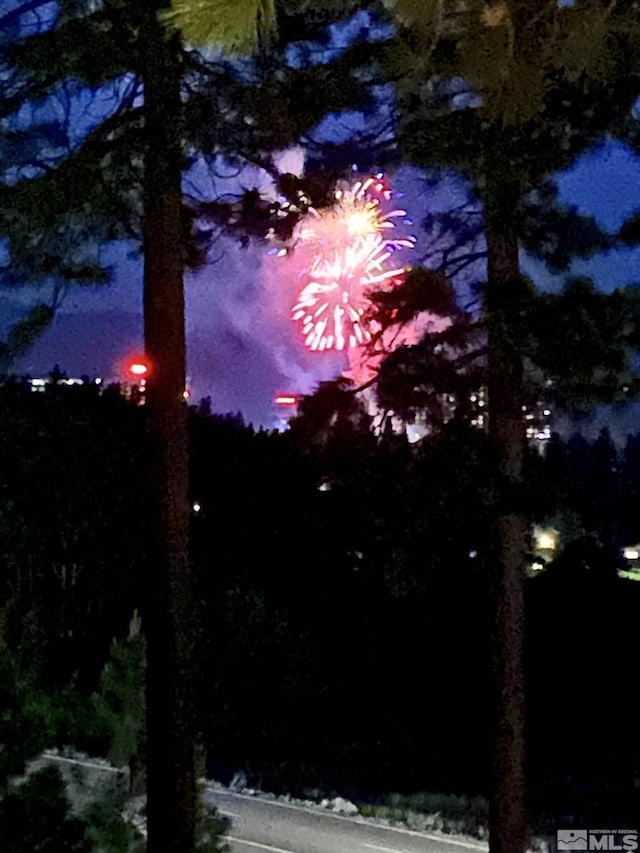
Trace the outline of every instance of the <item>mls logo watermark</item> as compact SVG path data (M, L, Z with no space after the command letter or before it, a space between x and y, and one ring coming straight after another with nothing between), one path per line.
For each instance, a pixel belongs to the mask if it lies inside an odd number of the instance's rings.
M556 849L557 853L564 851L636 851L640 848L638 830L620 829L563 829L556 832Z

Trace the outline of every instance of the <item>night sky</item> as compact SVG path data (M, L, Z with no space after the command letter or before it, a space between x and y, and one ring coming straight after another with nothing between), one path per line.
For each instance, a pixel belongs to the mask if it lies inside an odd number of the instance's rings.
M268 255L266 245L256 244L244 249L231 239L225 239L217 245L218 261L186 280L189 382L195 400L210 395L215 412L240 411L248 422L269 426L276 424L272 397L279 391L310 393L319 381L339 374L346 366L342 356L309 353L302 344L295 326L288 320L292 284L283 279L278 259ZM17 371L43 376L56 364L73 377L84 374L117 380L124 357L142 346L142 266L135 245L120 245L104 248L102 257L115 268L112 285L70 291L51 329L37 343L31 353L17 365ZM614 230L632 210L640 206L640 164L622 145L607 145L582 157L574 168L560 176L561 200L576 204L582 213L595 215L603 227ZM592 276L602 288L607 289L640 280L640 248L576 262L572 271ZM429 208L441 209L458 195L450 183L434 194L424 194L418 172L406 169L393 178L393 188L402 190L401 203L417 224ZM564 277L553 277L541 265L523 257L523 267L542 288L556 288ZM244 177L245 185L253 185L255 174ZM16 307L9 301L4 314L12 314ZM626 432L629 415L619 428ZM417 225L409 230L421 237ZM601 413L599 423L608 417Z
M195 400L210 395L215 412L240 411L248 422L270 426L276 422L272 399L278 391L309 393L320 380L338 375L347 365L343 356L309 353L302 344L297 327L288 319L296 286L264 245L254 244L243 250L233 239L224 239L216 245L217 262L186 279L189 384ZM142 350L142 264L138 246L119 244L102 249L103 261L113 266L113 283L102 288L79 288L69 292L51 328L15 367L16 372L45 376L55 364L72 376L88 375L114 381L122 377L122 363L129 353ZM578 205L580 213L595 215L604 229L615 230L632 211L640 208L640 162L620 144L610 144L584 155L572 169L558 177L562 200ZM406 262L416 261L425 245L418 224L428 211L441 210L460 199L460 193L450 181L437 192L425 192L418 171L406 169L391 177L393 188L402 192L401 203L417 225L408 229L418 237L415 259L407 255ZM575 262L572 272L591 276L605 290L640 280L640 248ZM87 90L72 101L71 132L78 141L91 126L100 122L105 107ZM364 116L350 113L348 117L327 116L314 133L314 137L339 141L364 124ZM38 296L31 291L0 292L0 314L8 325ZM332 28L328 53L339 52L369 19L362 13ZM553 277L543 266L523 256L522 267L541 288L559 288L564 277ZM280 169L301 172L304 158L298 149L281 156ZM258 186L264 192L270 189L257 169L247 169L239 178L245 187ZM220 193L238 190L238 180L234 179L215 186ZM210 178L195 171L187 177L203 187ZM483 274L481 264L473 272L479 280ZM379 109L389 109L383 100Z

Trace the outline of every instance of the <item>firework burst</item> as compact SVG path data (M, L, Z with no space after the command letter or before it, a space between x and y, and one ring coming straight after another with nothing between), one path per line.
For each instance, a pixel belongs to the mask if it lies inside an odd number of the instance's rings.
M292 319L299 324L306 345L313 351L342 350L367 343L372 337L364 318L369 293L373 288L394 286L404 278L405 266L394 263L394 252L414 247L415 237L394 235L396 220L406 217L406 211L399 209L386 210L392 198L391 190L381 174L352 184L343 182L334 191L335 205L326 210L310 209L294 231L294 246L310 253L310 260L303 270L304 284L292 310Z

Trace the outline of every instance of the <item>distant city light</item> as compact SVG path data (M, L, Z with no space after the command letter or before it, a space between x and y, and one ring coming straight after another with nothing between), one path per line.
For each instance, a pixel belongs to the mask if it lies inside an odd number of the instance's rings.
M296 395L286 394L279 394L275 396L274 401L277 405L296 405L298 402L298 398Z
M640 552L637 548L631 547L626 547L623 551L623 555L625 559L633 561L640 559Z
M68 377L57 379L50 376L46 378L28 378L27 380L32 391L37 392L44 392L47 386L53 385L51 384L66 386L80 386L86 384L90 381L82 378L68 378ZM99 386L102 384L102 379L97 378L92 381Z

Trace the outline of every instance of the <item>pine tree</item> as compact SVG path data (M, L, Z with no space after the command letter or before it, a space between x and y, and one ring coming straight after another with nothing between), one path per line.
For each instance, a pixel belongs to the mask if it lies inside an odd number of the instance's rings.
M521 853L527 844L525 790L523 634L523 583L529 523L525 509L523 476L524 436L521 421L527 336L522 335L531 301L530 289L521 272L518 255L523 232L518 223L523 197L609 132L622 132L637 96L639 27L636 3L611 4L590 0L561 7L553 2L534 8L523 2L423 2L396 0L388 3L397 25L396 37L383 49L383 67L396 83L402 155L417 165L454 167L472 180L475 192L483 205L487 260L487 282L484 296L488 364L489 432L496 483L492 498L490 570L494 611L493 651L496 725L492 773L491 850L500 853Z
M199 812L196 779L196 731L193 690L196 618L188 551L189 518L186 415L183 397L185 385L185 345L183 274L186 263L200 257L189 238L195 215L183 202L181 180L192 146L237 158L240 152L269 167L269 152L290 143L323 115L328 106L350 105L361 89L336 84L351 77L351 67L339 67L332 86L316 86L305 70L286 65L283 48L277 62L261 66L271 74L271 97L282 99L288 109L274 111L255 95L255 75L244 80L238 68L223 67L184 47L181 29L190 42L207 42L213 37L222 49L246 50L261 30L271 31L273 8L269 2L168 4L160 0L130 3L113 0L98 6L83 0L61 0L54 25L45 26L32 38L21 39L7 54L12 69L4 116L8 116L30 100L47 95L61 80L76 79L94 87L95 94L109 90L113 101L103 120L64 156L45 156L35 172L0 187L4 217L1 230L8 238L12 266L36 277L51 273L96 282L102 272L67 250L61 236L90 232L95 240L142 235L144 262L144 309L145 347L151 366L147 390L147 423L154 454L151 476L155 523L155 545L146 584L149 594L144 616L147 645L147 724L149 851L193 851ZM0 20L19 37L30 12L46 4L25 2ZM321 67L317 76L331 83L331 72ZM34 234L43 251L33 257ZM248 203L247 230L254 212Z

